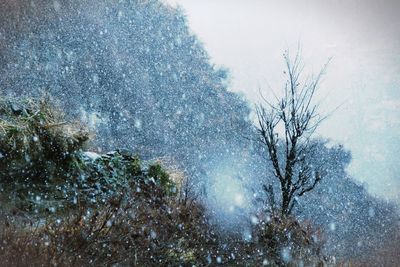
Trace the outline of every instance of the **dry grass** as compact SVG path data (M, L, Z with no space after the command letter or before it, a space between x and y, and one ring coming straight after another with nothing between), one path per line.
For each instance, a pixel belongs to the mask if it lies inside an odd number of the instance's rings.
M52 100L47 95L40 99L22 98L0 98L0 128L2 131L3 141L16 142L21 142L29 148L28 144L30 137L35 136L39 137L39 141L45 142L47 138L54 138L58 140L65 137L64 144L66 148L65 152L71 152L75 148L79 148L88 138L88 133L83 126L78 123L73 123L66 121L63 112L54 105Z
M126 192L118 199L111 200L105 206L98 209L88 209L84 207L61 218L49 217L43 225L28 222L15 224L6 221L1 225L3 242L0 252L0 261L9 266L108 266L115 264L126 266L150 266L167 265L176 266L182 263L197 261L197 256L190 249L198 251L197 246L208 246L205 242L205 235L210 236L205 230L206 226L201 210L195 206L190 207L170 205L171 199L154 197L162 192L155 189L150 193L148 186L143 183L135 186L141 186L141 191Z
M52 102L50 98L46 96L41 99L21 98L5 98L0 96L0 187L1 191L0 198L3 208L10 203L21 209L32 209L36 198L42 198L46 196L51 187L55 187L55 183L63 183L68 173L75 161L75 153L84 147L85 142L89 139L89 134L85 127L77 122L67 122L64 115Z
M27 99L20 99L4 98L0 97L0 151L1 155L0 164L0 169L4 172L19 174L27 167L36 164L42 164L51 161L56 161L60 162L64 161L72 154L83 147L84 143L88 140L89 134L85 127L76 123L70 123L66 121L63 113L53 105L48 97L38 100L26 98ZM13 164L9 164L12 160Z
M154 187L140 183L141 192L134 190L122 193L121 198L111 200L103 207L96 209L88 209L83 207L62 217L48 217L42 225L29 222L13 224L5 219L0 227L2 243L0 250L0 261L7 266L191 266L213 266L221 264L225 266L260 266L264 263L268 266L297 266L301 261L307 265L322 262L315 252L316 245L305 228L293 220L286 222L275 219L254 229L255 239L246 242L241 238L240 233L227 235L215 232L216 228L209 224L202 207L199 203L191 202L190 206L170 197L160 197L161 191ZM289 263L282 258L282 249L286 246L291 246ZM287 239L289 231L294 238Z
M337 264L336 266L341 267L372 267L377 266L392 267L396 267L400 266L400 257L399 259L400 251L400 227L397 227L397 229L391 229L392 234L389 240L385 239L382 239L380 244L370 250L366 250L362 258L356 259L345 260Z

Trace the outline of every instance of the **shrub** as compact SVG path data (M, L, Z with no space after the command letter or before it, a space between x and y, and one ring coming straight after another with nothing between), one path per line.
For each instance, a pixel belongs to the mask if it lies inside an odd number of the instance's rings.
M207 218L201 205L195 202L190 205L183 204L174 198L162 197L162 191L154 185L146 185L143 180L138 186L142 188L140 192L135 190L121 194L121 197L110 200L104 206L92 209L82 206L63 217L48 216L43 223L24 221L15 222L15 216L7 217L0 225L0 237L3 242L0 246L0 261L9 266L25 266L28 262L32 266L158 266L213 266L217 265L232 266L298 266L303 265L310 266L324 263L322 257L316 254L313 248L315 244L302 226L298 225L291 229L295 220L289 222L273 221L254 228L252 240L244 240L239 234L218 232ZM291 239L290 234L299 236ZM14 218L12 223L9 218Z
M70 170L75 161L77 152L84 147L85 143L89 139L89 134L83 126L78 123L69 123L65 121L63 113L50 103L49 98L35 99L17 99L0 97L0 181L1 195L16 204L19 208L30 209L37 203L47 198L47 192L65 181L66 177L71 175Z
M169 175L166 170L163 169L160 163L154 163L156 164L151 164L148 169L148 176L154 178L156 182L160 184L161 186L165 191L167 195L174 195L177 193L177 189L175 183L171 180Z
M102 155L92 152L83 152L85 143L89 138L89 134L81 124L67 122L63 113L51 104L50 98L34 99L8 99L0 98L0 104L0 166L0 194L2 201L13 208L40 213L47 211L53 213L58 211L63 212L78 205L94 206L105 202L130 186L132 180L138 179L143 180L147 183L156 182L169 194L174 194L175 186L168 174L159 164L151 164L146 172L139 157L122 148Z
M288 264L296 266L310 266L316 263L322 264L326 259L322 253L322 249L325 241L322 233L320 229L312 226L310 223L306 222L300 223L295 217L289 216L284 217L278 216L273 216L266 222L261 222L261 227L257 229L258 233L256 233L261 243L265 245L272 250L273 255L277 256L276 263L280 265L284 265Z
M12 174L16 177L27 176L38 178L44 178L37 172L33 173L32 169L39 164L42 170L43 166L49 172L51 168L46 166L49 162L64 166L76 151L80 150L88 139L89 135L83 126L76 123L66 123L63 113L49 103L49 99L20 99L4 98L0 97L0 150L1 156L0 160L1 174ZM30 168L30 172L25 172L26 168ZM51 173L46 173L46 176L53 174Z

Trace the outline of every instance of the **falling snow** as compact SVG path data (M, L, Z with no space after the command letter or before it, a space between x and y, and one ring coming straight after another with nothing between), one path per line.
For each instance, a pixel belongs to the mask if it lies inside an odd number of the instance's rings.
M398 240L399 214L395 204L370 195L364 185L354 180L347 172L352 156L345 146L320 138L307 139L311 149L294 160L307 162L306 168L321 168L324 178L314 190L294 199L295 204L291 216L281 216L277 207L283 198L279 193L282 185L276 179L279 175L269 160L266 148L260 145L254 119L253 105L241 95L231 92L229 85L229 70L213 65L201 41L190 30L183 11L158 1L16 1L3 1L0 6L0 201L5 203L0 211L0 217L5 223L0 230L20 226L41 242L31 242L37 250L43 245L66 261L71 250L63 250L65 240L86 247L74 251L74 262L95 266L99 264L125 266L141 264L181 266L189 263L194 266L211 265L241 265L272 266L292 263L298 266L333 263L337 260L364 262L386 249L385 244ZM4 243L19 239L4 230L3 243L0 248L0 259L6 258ZM62 116L57 113L43 113L45 102L35 103L33 99L51 101ZM277 141L277 155L283 167L284 139ZM294 173L299 176L307 170L295 168ZM137 262L138 258L149 262Z

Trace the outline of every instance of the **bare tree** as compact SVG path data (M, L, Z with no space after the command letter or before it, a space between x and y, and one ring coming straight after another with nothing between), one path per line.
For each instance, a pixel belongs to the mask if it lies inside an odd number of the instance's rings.
M271 161L275 178L279 181L281 192L281 211L282 215L290 215L297 198L314 189L316 185L320 182L322 178L320 168L312 165L308 157L312 149L312 144L310 141L310 137L323 119L317 111L318 105L312 103L315 91L319 85L322 76L325 70L326 64L317 75L311 76L303 79L302 74L304 68L298 51L293 61L287 52L284 55L286 70L284 73L287 78L282 97L276 97L276 102L272 104L264 98L265 103L257 105L256 110L258 121L257 129L259 138L266 151L269 160ZM272 186L263 186L267 194L273 194Z

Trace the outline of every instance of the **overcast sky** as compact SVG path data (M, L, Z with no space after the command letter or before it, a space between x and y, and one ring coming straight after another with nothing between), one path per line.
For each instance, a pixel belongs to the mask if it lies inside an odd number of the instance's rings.
M329 112L340 106L321 126L318 134L344 144L353 153L353 161L348 172L366 184L371 193L399 200L400 188L399 162L400 140L400 1L358 0L351 1L339 0L305 0L297 1L281 0L277 1L259 0L165 0L172 5L180 5L186 13L190 27L203 43L214 64L229 68L231 75L231 90L242 93L251 101L256 102L260 100L259 89L267 95L273 90L278 91L284 82L282 53L289 48L292 52L301 43L306 73L317 72L330 56L332 59L318 94L319 100L323 101L323 112Z

